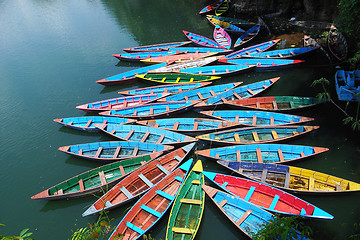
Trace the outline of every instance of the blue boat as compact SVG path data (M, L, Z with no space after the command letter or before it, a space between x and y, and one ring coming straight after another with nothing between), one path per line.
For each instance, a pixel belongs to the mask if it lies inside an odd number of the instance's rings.
M198 34L196 34L183 30L184 34L194 43L201 46L206 47L218 48L225 49L224 47L219 44L215 41L205 37Z
M116 141L111 141L109 142L98 142L65 146L59 147L58 151L59 150L68 154L86 159L104 162L110 162L123 160L141 156L150 155L156 152L168 151L173 149L173 146L168 146L161 144L148 143L140 142Z
M180 70L180 73L198 74L203 75L216 75L227 76L236 74L253 70L257 67L256 66L240 65L214 65L210 66L199 67L184 69Z
M256 24L256 25L252 27L249 29L244 33L236 40L234 44L234 48L236 48L246 43L255 38L258 34L260 30L260 24Z
M126 95L133 95L152 94L161 94L165 93L172 94L176 94L184 91L191 90L210 85L212 83L210 82L200 82L196 83L192 83L174 84L159 85L150 87L127 90L118 92L119 94ZM231 65L234 66L236 65Z
M197 155L217 161L220 160L224 160L237 162L258 163L288 163L294 161L299 160L319 154L325 152L329 150L328 148L308 146L299 145L277 144L252 144L248 145L240 145L230 146L218 148L214 148L195 151Z
M221 93L235 88L239 86L243 82L233 82L235 83L230 83L211 86L201 88L182 92L177 94L172 95L165 98L159 99L159 102L164 102L183 101L204 100L217 95Z
M145 119L150 119L154 118L167 117L173 114L186 111L192 108L195 104L200 101L180 101L178 102L170 102L152 103L131 107L125 108L118 110L113 110L101 112L98 114L105 116L112 116L128 118Z
M360 101L360 70L350 71L338 70L335 75L335 85L337 94L340 101Z
M255 25L256 23L241 19L234 18L221 16L211 15L205 15L208 17L218 20L227 22L232 24L241 25Z
M222 28L228 32L230 32L234 34L241 34L245 32L245 30L225 21L223 21L213 18L208 15L207 18L211 24L212 23L214 26L218 25L222 27Z
M89 131L99 131L99 129L95 127L95 124L101 124L106 123L117 124L121 125L122 124L130 124L135 122L135 120L133 119L119 118L115 117L97 116L85 116L81 117L73 117L54 119L53 121L58 123L64 126L78 130Z
M167 65L167 63L158 63L160 64L150 65L146 67L139 68L132 70L116 75L109 77L96 81L98 83L106 86L109 85L114 85L118 84L127 83L134 81L138 80L137 79L134 75L145 74L151 70L154 70L158 68L163 67Z
M136 124L145 125L150 127L159 128L167 130L176 132L187 135L197 135L209 132L218 131L224 130L233 127L238 126L238 124L233 122L212 119L202 118L167 118L165 119L160 119L148 120L136 121Z
M123 48L124 51L129 53L134 52L141 52L160 51L167 51L172 47L179 47L184 46L191 43L191 41L184 41L180 42L174 42L157 44L141 46L134 47L128 48Z
M269 51L262 52L258 53L254 53L249 55L247 55L244 57L251 58L291 58L300 57L310 53L311 52L319 48L317 47L302 47L298 48L292 48L280 49Z
M233 121L234 122L239 123L245 126L272 126L272 127L284 125L295 124L300 124L315 120L312 118L306 117L288 114L278 113L275 112L257 111L229 110L219 110L217 111L200 111L201 114L221 120Z
M263 183L243 178L212 172L203 171L204 176L211 180L214 183L223 190L257 206L265 210L281 214L301 216L305 217L321 219L333 219L334 217L330 214L310 203L303 200L280 189ZM272 174L269 172L264 172L264 177ZM234 163L233 161L228 163ZM241 162L237 164L243 164Z
M229 50L220 48L216 48L202 47L176 47L174 48L170 48L169 51L177 52L190 53L224 53L229 52Z
M286 68L291 67L304 62L303 60L282 59L276 59L256 58L238 58L234 59L221 59L218 61L226 63L252 66L256 66L256 71L276 70L282 68Z
M124 125L106 124L96 125L99 129L112 136L118 138L122 140L143 143L163 144L168 145L180 145L190 143L197 141L196 139L185 135L170 131L162 129L145 126L133 125Z
M280 41L282 39L277 39L273 40L265 42L251 46L236 51L224 56L227 59L235 58L239 58L243 56L251 55L251 54L265 51L272 47Z
M216 205L234 225L250 238L255 234L267 224L270 224L274 217L271 213L248 202L231 194L220 191L207 185L203 185L202 187L206 193ZM295 230L298 234L296 238L287 237L287 239L293 239L306 240L306 238L303 238L299 232ZM280 235L278 239L282 239Z
M262 92L275 83L279 78L278 76L278 78L274 78L257 82L242 86L237 87L209 98L195 105L195 107L204 108L208 108L213 107L217 105L221 105L228 101L230 101L238 99L244 99L255 96L256 95Z
M139 62L140 60L154 57L167 56L181 53L182 52L172 51L152 51L150 52L137 52L131 53L117 54L113 54L114 57L120 60L127 61Z

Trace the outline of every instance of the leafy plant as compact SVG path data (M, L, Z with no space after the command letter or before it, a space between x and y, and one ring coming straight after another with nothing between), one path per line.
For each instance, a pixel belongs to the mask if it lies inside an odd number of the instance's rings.
M19 236L12 236L4 237L0 235L0 240L33 240L32 238L28 238L34 233L29 232L28 233L29 229L30 228L26 228L21 231ZM5 226L4 224L0 223L0 226Z
M360 20L360 1L356 0L340 0L338 4L338 8L339 14L337 21L341 26L343 32L347 34L347 35L355 38L359 38L358 34L360 31L360 25L358 24Z

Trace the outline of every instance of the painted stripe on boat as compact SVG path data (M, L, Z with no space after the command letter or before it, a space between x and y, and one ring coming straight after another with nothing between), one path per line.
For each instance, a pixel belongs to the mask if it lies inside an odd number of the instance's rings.
M275 206L276 206L278 201L280 197L279 195L275 195L275 196L269 208L269 210L274 210Z
M247 194L245 198L243 199L248 202L253 194L256 188L253 186L251 187L250 188L250 189Z
M141 208L147 212L159 218L163 215L162 214L156 211L145 205L141 205Z
M153 183L142 174L140 174L138 175L141 180L147 185L151 188L152 187L154 186Z
M170 200L171 201L175 199L175 197L164 192L160 190L157 190L156 193L161 196Z
M146 232L133 224L129 222L127 222L126 225L127 227L136 232L140 234L141 235L145 233Z

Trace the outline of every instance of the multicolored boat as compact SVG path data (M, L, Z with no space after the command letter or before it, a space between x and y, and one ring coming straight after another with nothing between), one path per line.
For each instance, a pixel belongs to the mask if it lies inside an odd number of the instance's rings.
M138 200L126 214L109 237L109 239L119 239L120 236L123 239L138 239L160 220L165 214L172 204L188 173L192 164L193 159L190 159L172 172L155 185Z
M231 83L223 84L218 85L210 86L192 90L187 91L172 95L162 99L159 99L159 102L166 102L181 101L185 101L204 100L211 97L215 96L221 93L235 88L242 84L242 82L235 82Z
M194 74L176 73L147 73L149 74L141 75L136 75L137 78L160 83L167 83L171 84L180 83L190 83L208 81L212 81L220 79L221 77L216 76L198 75Z
M211 75L220 76L228 76L246 72L250 71L255 70L256 66L240 65L210 65L212 66L197 67L185 69L180 70L180 74L181 73L195 74L213 76Z
M272 186L297 193L322 194L331 194L355 192L360 192L360 184L355 182L338 177L315 171L303 168L275 164L261 163L233 162L227 161L218 161L219 164L241 175L259 182L268 184Z
M241 19L234 18L221 16L209 15L205 15L208 17L218 20L224 21L232 24L241 25L255 25L256 23L249 21Z
M64 126L78 130L89 131L99 131L99 129L95 127L95 124L109 123L122 125L123 124L130 124L135 122L135 120L133 119L119 118L115 117L99 116L84 116L82 117L74 117L64 118L54 119L53 121L58 123Z
M158 68L163 67L167 65L167 63L161 63L159 64L153 65L132 70L116 75L109 77L96 81L98 83L106 86L113 85L121 84L125 83L129 83L137 80L136 75L145 74L152 70L154 70Z
M260 24L256 24L245 32L236 40L234 44L234 48L240 47L242 45L250 41L255 38L258 34L260 30Z
M246 31L239 27L237 27L237 26L225 21L222 21L209 16L208 14L206 17L211 24L215 26L218 25L228 32L230 32L234 34L241 34L245 32Z
M204 183L204 177L202 173L203 169L201 161L199 159L195 164L190 172L186 178L176 197L173 205L171 210L165 238L166 240L179 239L194 239L197 232L199 228L203 213L204 209L205 199L205 193L202 188L202 186Z
M108 99L105 100L88 103L76 106L77 109L87 112L93 112L97 113L105 111L121 109L129 107L141 105L147 103L154 102L165 96L169 96L171 94L164 93L160 93L162 94L144 94L140 95L123 97Z
M150 52L138 52L119 54L113 54L112 56L120 60L124 61L139 62L140 60L158 57L167 56L178 54L182 53L183 52L169 51L152 51Z
M170 48L169 51L177 52L190 53L217 53L221 54L222 53L226 53L232 50L229 50L221 48L217 48L201 47L176 47L174 48Z
M229 3L228 0L223 0L219 6L215 9L215 15L218 16L222 15L223 14L228 11L229 7Z
M258 53L254 53L249 55L247 55L244 57L251 58L295 58L304 57L302 56L309 54L319 48L317 47L313 47L307 46L309 47L292 48L280 49L269 51L262 52Z
M259 58L261 59L253 58L236 58L234 59L220 59L219 62L234 64L246 65L251 66L256 66L256 71L261 71L274 70L284 68L292 67L304 62L304 60L281 59L269 59Z
M199 59L212 56L218 54L217 52L207 52L203 53L197 52L199 53L182 53L165 56L154 57L140 60L140 61L145 63L148 64L168 63L180 63Z
M97 127L103 131L110 135L115 137L126 141L130 141L142 143L146 143L172 145L178 145L191 143L196 141L196 139L185 135L162 129L145 126L131 125L122 125L106 124L97 125Z
M73 156L80 157L85 159L98 161L105 162L111 162L124 160L132 158L137 157L148 155L152 156L158 152L170 151L175 147L158 144L141 142L116 141L112 141L110 142L98 142L65 146L59 148L58 150Z
M143 165L148 162L160 156L163 152L159 152L154 154L129 159L112 163L98 167L82 173L70 178L47 189L31 197L31 199L38 199L57 200L59 199L80 197L88 195L102 191L106 191L109 187L110 188L124 177Z
M225 102L224 104L232 108L247 109L261 110L272 111L286 111L297 110L305 108L314 106L326 102L317 98L309 97L282 96L274 96L272 97L259 97L229 101Z
M191 43L191 41L183 41L181 42L175 42L165 43L150 45L140 46L128 48L124 48L122 49L126 52L132 53L130 52L142 52L161 51L167 51L172 47L179 47L184 46Z
M239 125L232 122L227 121L223 121L211 119L201 118L168 118L164 119L158 119L150 120L136 121L137 124L144 125L151 127L163 129L176 132L187 135L196 135L203 134L207 132L210 132L222 130L237 126Z
M201 46L205 47L220 48L225 48L215 41L201 35L193 33L183 30L184 34L194 43Z
M203 185L202 187L206 193L212 200L216 205L235 226L250 238L258 232L265 224L269 224L275 218L271 213L248 202L231 194L220 191L207 185ZM291 237L285 239L307 240L306 238L302 237L300 233L295 230L298 234L295 239ZM281 236L278 237L281 239Z
M152 103L116 110L112 110L98 113L104 116L121 117L125 118L146 119L150 119L163 117L167 117L174 114L186 111L192 108L195 104L200 101L176 101L172 102L168 102Z
M272 40L258 44L241 49L224 56L224 58L228 59L237 58L250 55L256 53L265 51L272 47L280 41L282 39L274 39L276 40Z
M124 95L132 95L151 94L161 94L165 93L170 94L175 94L179 93L183 91L191 90L200 88L211 84L211 82L202 82L200 83L193 83L173 84L159 85L150 87L133 89L119 92L117 93Z
M227 49L230 49L231 47L231 38L227 32L222 28L218 25L216 25L214 29L213 36L216 42L220 44L222 46Z
M202 108L214 108L215 106L222 105L227 101L231 101L235 99L244 99L252 97L262 92L274 84L279 78L280 77L261 81L237 87L209 98L195 105L195 107Z
M212 133L201 135L195 138L208 142L212 144L227 145L235 145L252 144L271 143L283 141L292 138L297 137L310 132L319 128L318 126L296 126L288 125L290 126L266 127L259 127L239 128L223 131L219 131Z
M295 124L301 124L315 120L312 118L295 115L281 113L260 111L255 111L233 110L219 110L217 111L200 111L200 113L206 116L215 118L221 120L225 120L235 122L245 126L268 126L272 127L284 125Z
M308 146L299 145L277 144L251 144L249 145L240 145L230 146L218 148L214 148L201 150L196 151L196 154L216 161L222 160L252 163L287 163L300 160L320 154L329 150L328 148Z
M211 172L204 171L203 174L223 190L257 206L271 212L282 214L322 219L333 219L334 217L330 214L319 208L299 198L284 191L266 184L238 177ZM267 172L263 171L264 176L266 176Z
M86 216L94 214L114 208L133 200L146 192L172 172L178 167L187 156L194 146L195 144L193 143L173 151L148 163L139 168L123 179L119 182L100 198L81 215Z
M199 13L200 14L208 13L209 12L214 10L221 4L223 0L220 0L218 1L208 5L200 10Z

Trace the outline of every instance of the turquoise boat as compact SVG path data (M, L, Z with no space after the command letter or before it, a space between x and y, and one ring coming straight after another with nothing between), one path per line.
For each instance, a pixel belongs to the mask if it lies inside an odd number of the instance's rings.
M279 69L284 68L292 67L304 62L304 60L281 59L275 59L255 58L238 58L234 59L220 59L219 62L225 63L236 64L252 66L256 66L256 71L260 71L275 70Z
M125 61L138 62L143 59L146 59L154 57L167 56L181 53L182 52L170 51L153 51L149 52L139 52L129 53L117 54L113 54L112 56L120 60Z
M307 47L293 48L280 49L269 51L262 52L258 53L254 53L249 55L246 55L247 58L289 58L302 57L305 55L310 53L319 48L320 47L309 47L311 46Z
M287 163L298 160L310 157L325 152L329 150L328 148L308 146L299 145L277 144L251 144L249 145L240 145L230 146L218 148L214 148L201 150L196 151L196 154L203 157L217 161L222 160L253 163L251 162L268 163Z
M224 21L232 24L241 25L255 25L256 23L249 21L241 19L234 18L221 16L211 15L207 15L207 17L213 18L217 20Z
M197 74L201 75L205 75L212 76L210 75L223 76L228 76L246 72L250 71L255 69L256 66L238 65L213 65L211 66L197 67L185 69L180 70L180 73Z
M170 48L169 51L189 53L224 53L229 52L229 50L220 48L216 48L202 47L173 47L175 48Z
M250 41L255 38L258 34L260 30L260 24L256 24L256 25L252 27L249 29L244 33L236 40L234 44L234 48L236 48Z
M205 47L218 48L225 49L225 48L215 41L203 36L183 30L184 34L195 44Z
M129 53L134 52L142 52L161 51L167 51L170 49L168 48L179 47L184 46L191 43L191 41L183 41L181 42L176 42L164 43L149 45L140 46L128 48L123 48L124 51Z
M251 54L265 51L272 47L280 41L282 39L274 39L276 40L272 40L258 44L247 47L231 53L227 55L223 56L227 59L235 58L239 58L244 56L251 55Z
M350 71L338 70L335 75L335 85L337 94L340 101L360 101L360 70Z

